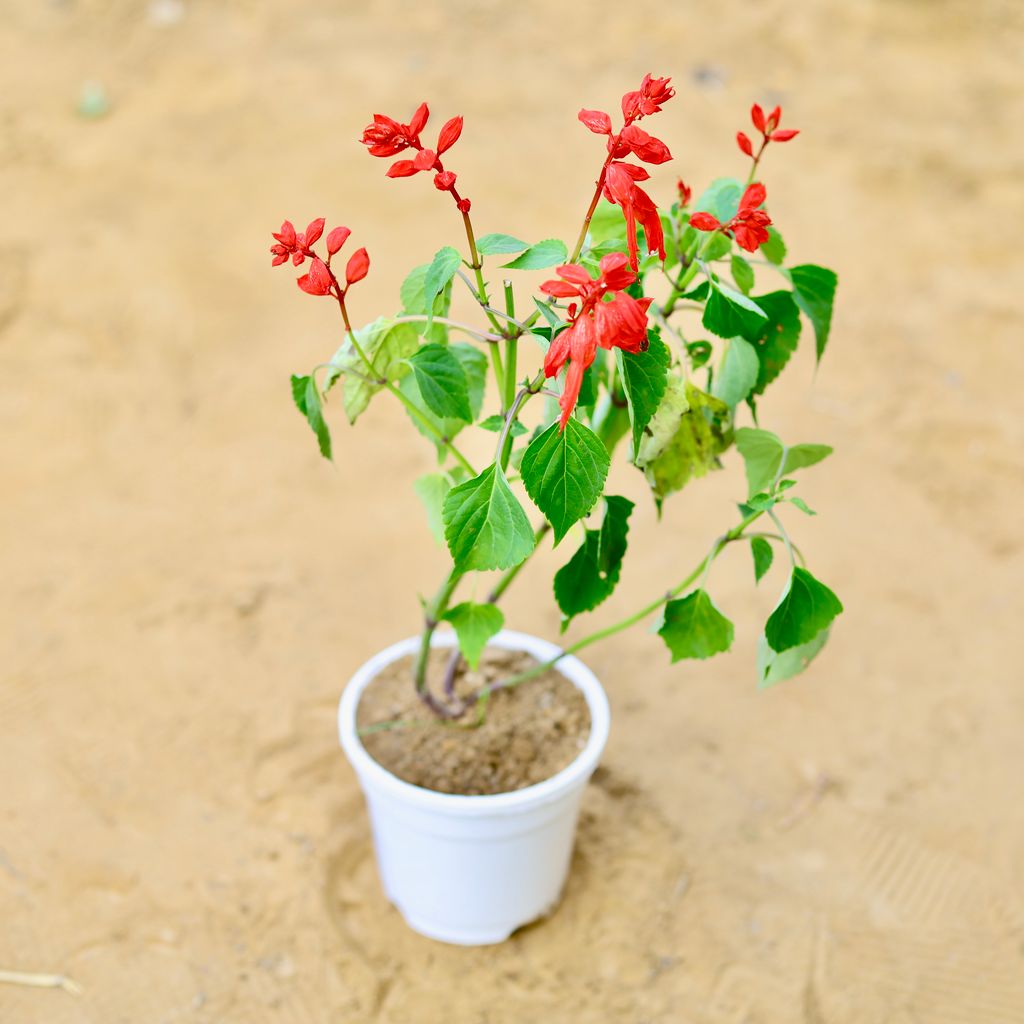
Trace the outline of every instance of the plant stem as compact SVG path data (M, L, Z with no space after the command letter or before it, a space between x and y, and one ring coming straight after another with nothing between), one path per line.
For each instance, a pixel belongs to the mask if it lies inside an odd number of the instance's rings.
M495 344L502 340L502 335L485 332L442 316L429 317L424 314L409 314L393 317L394 322L425 322L430 320L434 323L438 323L463 332L480 340Z
M727 544L739 539L747 527L764 513L756 510L744 518L741 522L721 536L713 545L711 549L686 578L666 594L659 597L632 615L620 621L586 636L565 648L555 657L524 672L481 689L477 695L478 700L486 699L495 690L512 687L541 675L566 656L573 654L601 640L618 633L643 620L669 601L677 597L702 575L713 560Z
M471 257L470 267L474 272L480 301L491 324L496 332L501 333L501 328L495 317L486 308L489 304L485 282L482 273L482 262L476 244L475 236L469 212L464 212L462 215Z
M612 152L618 137L616 136L611 145L609 154L602 166L596 185L595 191L587 211L574 249L569 259L569 264L576 263L582 250L591 221L601 196L608 167L612 160Z
M518 334L510 332L506 345L505 372L503 408L506 412L511 408L515 396L517 369L517 356ZM515 304L511 281L506 279L503 283L507 316L510 322L515 322Z
M463 712L462 708L452 709L436 700L430 692L427 681L427 673L432 636L446 610L451 597L464 573L454 568L425 609L424 624L420 647L414 671L414 680L417 694L426 706L437 716L443 718L454 718Z

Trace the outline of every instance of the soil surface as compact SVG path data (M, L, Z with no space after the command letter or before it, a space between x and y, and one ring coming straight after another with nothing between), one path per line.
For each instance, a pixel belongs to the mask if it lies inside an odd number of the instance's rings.
M1024 256L1018 226L1024 222L1024 7L1016 0L724 0L711 4L636 1L561 8L539 0L304 4L227 0L0 1L0 374L0 970L67 973L82 994L0 985L0 1022L62 1024L519 1024L1016 1024L1024 1019L1024 629L1024 421ZM338 346L337 312L297 291L290 268L270 269L270 233L285 218L347 224L374 263L351 300L358 323L392 310L406 270L461 239L459 218L424 175L395 181L355 141L374 110L407 120L420 100L432 102L431 129L460 112L467 127L449 157L480 231L531 239L575 237L604 148L575 118L580 107L611 109L646 71L673 75L679 93L649 125L675 155L650 182L656 199L744 168L734 140L754 99L783 104L784 124L802 133L762 162L772 210L794 259L836 267L841 286L830 348L816 372L810 336L758 407L764 424L788 440L834 444L836 453L800 483L816 517L790 520L805 556L846 605L826 650L804 677L760 693L754 683L755 637L783 585L780 564L755 589L749 553L734 545L716 564L707 585L737 628L731 655L677 666L643 626L582 652L609 692L614 721L602 768L585 797L571 879L558 913L495 949L451 949L412 934L379 890L363 798L336 741L336 702L349 675L373 653L419 629L418 593L433 594L448 570L410 487L436 460L397 406L381 395L352 431L331 404L337 458L327 464L291 403L288 374L307 372ZM613 490L635 500L628 562L614 598L565 634L568 642L625 616L680 580L734 515L744 473L732 454L726 467L669 499L660 524L638 473L616 461ZM569 552L547 547L501 598L509 627L554 640L560 630L549 581ZM110 109L98 118L76 112L88 82L103 87ZM522 344L523 373L539 365L540 352ZM487 459L494 435L466 454Z
M442 792L472 795L504 793L538 783L567 767L587 743L591 721L585 699L577 688L555 669L515 687L495 691L488 702L484 724L472 729L441 725L423 705L411 684L413 659L408 657L389 664L363 692L356 715L360 729L398 720L420 725L377 731L362 736L365 748L382 766L409 783ZM489 684L531 669L538 663L531 656L518 652L486 650L475 673L463 666L457 677L455 696L466 696ZM443 680L450 652L436 649L431 656L431 677Z

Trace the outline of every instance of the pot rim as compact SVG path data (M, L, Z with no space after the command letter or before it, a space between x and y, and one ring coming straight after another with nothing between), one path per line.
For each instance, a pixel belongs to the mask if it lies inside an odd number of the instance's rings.
M338 708L338 726L341 745L360 779L404 802L421 808L459 816L505 815L553 802L575 787L584 784L596 767L606 743L610 727L610 712L607 697L598 679L584 663L571 654L563 657L554 668L581 691L587 703L591 720L590 734L584 747L570 764L545 780L524 788L504 793L484 795L449 794L420 787L398 778L371 757L359 738L356 726L356 710L363 691L384 667L418 649L422 638L415 636L398 642L377 653L356 671L343 691ZM543 662L561 653L559 645L524 633L503 629L489 641L488 646L525 652ZM458 643L453 631L433 635L431 647L450 649Z

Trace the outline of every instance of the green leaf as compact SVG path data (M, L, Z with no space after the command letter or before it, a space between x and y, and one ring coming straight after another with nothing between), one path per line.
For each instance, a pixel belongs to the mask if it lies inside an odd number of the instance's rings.
M556 239L547 239L530 246L525 252L509 263L502 265L502 269L530 270L546 268L567 262L568 252L564 243Z
M494 414L481 421L477 426L483 429L499 434L504 427L505 421L505 417L499 414ZM510 432L512 437L517 437L527 433L527 428L517 420L511 425Z
M462 262L461 256L457 250L449 246L445 246L436 253L426 272L424 280L424 303L428 317L432 318L434 302L436 298L445 288L453 278Z
M764 635L759 638L757 646L757 662L758 688L763 689L778 682L791 678L805 670L810 663L825 645L829 637L830 630L824 629L808 642L779 653L771 649Z
M519 564L531 553L535 545L534 534L524 511L510 488L500 468L493 464L476 477L451 489L445 499L443 509L446 541L458 571L507 569Z
M692 368L697 369L707 364L713 352L713 348L710 342L703 340L686 343L687 352Z
M601 494L609 466L609 455L604 445L595 433L572 416L561 432L558 423L553 423L529 445L521 463L521 475L528 494L553 527L556 545L571 526L591 511Z
M732 644L734 633L734 626L716 607L707 593L702 589L697 589L681 599L669 601L664 608L664 620L658 632L665 641L671 653L673 663L683 659L705 659L728 650Z
M477 240L477 249L480 255L492 255L516 253L529 248L529 244L507 234L491 233L483 236Z
M332 358L329 370L324 381L325 392L340 375L352 370L356 373L346 376L343 399L346 414L353 425L368 405L371 399L383 386L376 382L383 378L394 382L409 373L405 360L419 347L420 339L414 326L406 322L399 322L389 318L381 317L355 332L358 342L372 365L372 370L367 368L348 337Z
M809 507L800 497L795 496L787 500L795 506L809 516L813 516L817 514L814 510Z
M732 443L729 428L729 408L721 401L672 375L669 379L664 398L649 425L635 463L643 470L659 509L665 497L685 486L691 479L703 476L711 469L718 466L718 456Z
M605 499L605 512L600 529L586 529L583 543L567 564L556 573L554 580L554 595L564 616L563 631L574 616L593 609L610 596L619 580L622 562L627 548L628 520L634 506L627 498L608 495Z
M471 670L476 670L482 653L488 642L504 626L504 615L493 603L479 604L465 601L448 610L442 618L454 626L460 649Z
M755 302L738 292L719 283L712 286L703 314L702 323L706 329L723 338L738 336L747 337L758 330L767 318L765 314Z
M414 490L426 509L429 528L440 546L445 543L442 511L444 500L451 487L451 483L445 474L433 473L419 477L414 484Z
M743 186L738 180L730 178L720 178L713 181L693 206L694 212L699 211L711 213L723 224L735 217L738 211L739 202L743 192Z
M752 496L770 488L779 472L785 448L780 438L773 433L762 429L744 427L735 431L736 446L744 459L748 486L748 495Z
M713 383L712 394L731 408L735 408L750 392L756 382L760 367L757 351L750 343L738 336L729 341Z
M705 235L706 241L706 248L702 248L700 251L701 258L708 263L722 258L730 253L732 248L732 239L728 236L722 233L715 233L709 237Z
M753 343L759 360L759 372L753 391L754 395L762 394L766 388L780 373L797 347L801 331L801 322L798 309L791 292L782 290L755 297L754 300L767 316L767 321L760 324L757 331L747 338Z
M765 258L771 263L777 266L783 263L786 253L786 247L781 235L774 227L768 227L769 239L761 245L760 251Z
M592 246L609 239L616 239L624 237L626 229L624 214L618 205L610 203L602 197L591 219L588 231Z
M823 355L829 338L835 293L838 280L836 273L824 267L807 264L790 268L789 272L794 288L796 302L808 317L814 327L817 358L819 362Z
M453 439L467 424L466 419L443 418L436 415L428 408L420 390L415 374L409 374L399 383L400 390L410 399L433 426L436 433L427 428L415 417L410 414L410 420L421 434L437 446L439 457L443 456L447 450L444 445L437 442L438 435ZM471 422L479 415L482 406L489 365L487 357L471 344L456 343L448 346L448 351L454 355L461 365L467 380Z
M659 406L665 393L670 357L669 349L656 332L650 331L648 335L649 346L646 352L627 353L620 349L615 352L620 379L626 399L632 431L634 460L648 424Z
M406 361L413 369L421 397L429 410L439 417L470 421L472 417L469 400L468 381L464 370L458 358L447 346L428 344L421 348Z
M320 397L313 375L305 376L291 375L292 396L294 403L304 416L316 435L322 456L331 461L332 453L330 433L323 417Z
M545 319L552 330L556 330L565 326L565 322L559 318L555 310L547 303L534 298L534 302L537 309Z
M744 295L748 295L753 287L755 279L753 269L748 261L739 255L732 255L730 266L732 277L738 288Z
M604 349L598 349L593 363L585 371L583 377L577 402L577 409L591 409L596 404L600 383L605 373L605 353Z
M413 269L404 280L400 290L403 314L414 316L447 316L450 307L451 291L450 287L444 287L434 300L432 309L428 310L425 293L426 277L431 264L423 264ZM440 344L447 344L449 335L447 326L443 324L429 324L425 322L412 322L414 329L429 341Z
M782 469L783 474L787 474L797 469L811 466L821 461L833 452L833 448L829 446L820 444L798 444L787 449Z
M752 537L750 541L755 573L755 582L759 583L770 568L773 560L773 550L769 541L762 537Z
M779 653L807 643L828 627L843 610L842 604L834 593L804 568L797 567L793 569L790 581L777 606L766 623L765 636L771 649Z

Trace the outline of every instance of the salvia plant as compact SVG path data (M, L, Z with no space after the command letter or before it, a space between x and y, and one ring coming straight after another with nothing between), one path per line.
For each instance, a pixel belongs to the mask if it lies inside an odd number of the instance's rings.
M475 234L469 200L445 163L463 128L462 116L445 122L432 149L424 139L429 107L422 103L407 124L377 113L361 139L374 157L392 158L388 178L430 175L435 189L450 196L463 223L467 248L442 247L429 263L413 268L401 285L398 312L354 329L350 314L352 288L365 278L371 265L365 248L356 249L340 272L339 256L351 232L316 219L300 234L288 220L274 236L273 264L302 266L299 289L337 305L345 333L340 349L308 375L291 377L293 398L329 460L333 446L322 408L333 391L353 425L375 397L384 392L403 406L414 428L437 449L439 468L414 482L434 533L451 553L452 569L424 607L424 628L413 680L423 702L442 719L482 713L490 692L538 674L545 665L460 698L454 685L461 657L475 669L487 642L505 623L499 600L549 534L557 546L577 527L577 545L554 576L553 593L564 627L612 597L622 572L634 502L604 491L611 458L618 450L644 477L659 512L670 495L725 464L733 447L744 463L746 482L735 522L714 539L705 557L673 587L630 615L562 648L562 657L653 616L672 660L707 658L730 649L735 627L708 593L708 573L723 549L742 542L749 550L758 583L780 550L789 563L787 583L759 638L757 676L763 686L799 673L824 646L842 603L806 566L783 521L784 509L815 515L797 493L799 472L829 456L829 446L787 441L760 425L760 400L795 352L806 320L820 361L828 343L837 276L823 266L787 263L787 249L769 214L759 168L770 145L792 141L798 131L780 128L781 109L750 111L756 140L738 132L737 145L749 162L746 180L720 177L696 200L681 179L670 206L660 208L641 185L650 177L645 167L670 161L669 148L639 125L674 97L669 79L645 76L639 88L623 95L621 123L600 110L580 110L579 121L606 142L595 189L572 250L556 238L529 244L505 233ZM443 621L454 627L458 642L442 682L428 680L428 654L433 633ZM501 572L485 601L455 600L468 573ZM490 437L488 465L471 462L459 444L471 426ZM518 273L554 267L554 275L525 300L513 284ZM479 316L478 327L452 318L453 294L461 290ZM527 499L543 517L533 525ZM524 366L542 353L542 367Z

